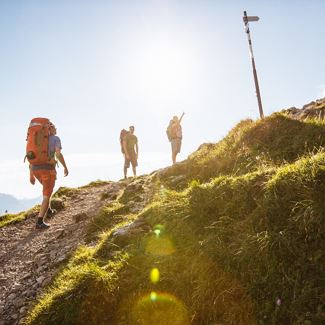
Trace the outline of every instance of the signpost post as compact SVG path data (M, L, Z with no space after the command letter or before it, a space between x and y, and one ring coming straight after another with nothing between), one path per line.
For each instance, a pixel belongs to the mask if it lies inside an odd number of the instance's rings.
M255 63L253 52L251 37L250 38L249 22L259 21L259 17L255 16L247 16L247 12L245 11L244 10L243 22L244 20L245 27L245 31L247 34L249 46L249 49L252 63L254 79L258 103L260 118L264 118L264 116L261 98L258 81Z

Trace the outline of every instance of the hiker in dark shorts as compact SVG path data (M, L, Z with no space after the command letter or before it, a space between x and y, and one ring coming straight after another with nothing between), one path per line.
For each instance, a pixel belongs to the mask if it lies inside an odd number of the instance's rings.
M55 158L57 158L64 168L64 176L67 176L69 172L66 165L65 160L61 151L62 148L60 138L56 134L56 128L54 124L50 122L49 127L49 144L48 146L49 156L51 159L48 164L40 165L35 165L30 164L29 168L30 172L30 183L34 186L36 179L42 184L43 190L43 199L38 216L36 224L36 229L45 229L51 226L44 222L44 218L48 212L52 211L50 208L50 199L55 185L56 177L56 162Z
M171 141L172 157L172 161L174 165L176 162L176 157L178 153L180 153L181 149L182 139L182 132L181 121L185 113L183 113L179 119L177 116L174 116L169 125L167 129L167 133L170 143Z
M130 126L129 128L129 132L123 139L123 146L125 158L124 167L124 177L126 180L127 176L127 170L130 166L130 162L132 165L133 175L136 176L136 168L138 165L137 161L138 157L138 140L136 136L134 134L134 126Z

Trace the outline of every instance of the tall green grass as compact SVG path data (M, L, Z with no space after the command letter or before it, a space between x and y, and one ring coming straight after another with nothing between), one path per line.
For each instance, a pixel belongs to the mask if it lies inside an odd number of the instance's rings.
M287 165L269 173L255 173L235 178L219 177L209 184L194 187L191 192L190 204L195 215L190 222L198 222L194 227L202 226L207 248L210 256L219 261L224 269L239 277L246 285L256 305L256 312L259 319L278 324L302 323L306 321L320 322L322 316L324 293L322 288L324 284L323 275L325 265L324 246L324 219L325 153L320 153L316 155L304 158L293 164ZM280 300L280 307L275 302Z
M27 324L117 324L121 325L150 324L321 324L324 317L324 251L325 179L324 122L316 120L296 121L282 114L276 114L262 121L244 121L232 130L226 138L217 144L204 145L186 161L170 168L151 180L157 182L153 201L138 215L129 213L128 202L141 201L145 182L129 188L111 205L103 209L89 227L87 235L93 246L80 248L31 311ZM133 232L126 232L131 223L140 221ZM178 184L172 180L181 175ZM124 233L123 238L118 237L117 233Z

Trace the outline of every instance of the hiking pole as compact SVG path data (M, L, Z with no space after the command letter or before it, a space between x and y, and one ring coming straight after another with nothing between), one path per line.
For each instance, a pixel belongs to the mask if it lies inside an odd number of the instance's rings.
M244 20L245 27L245 31L247 34L249 46L249 50L252 63L254 79L258 104L260 117L262 119L264 118L264 114L263 111L261 98L258 81L253 52L252 43L250 35L249 24L247 24L251 21L258 21L260 17L254 16L247 16L247 12L245 11L244 10L243 22Z

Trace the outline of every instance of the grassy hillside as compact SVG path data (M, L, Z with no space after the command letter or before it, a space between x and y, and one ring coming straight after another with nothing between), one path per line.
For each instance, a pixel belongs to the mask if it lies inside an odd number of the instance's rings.
M104 208L89 227L87 237L91 245L80 247L59 273L29 315L27 324L206 324L321 324L324 319L324 276L325 154L324 150L325 132L324 120L295 120L284 114L275 114L261 121L242 121L220 143L203 145L184 162L148 177L143 177L130 184L110 206ZM144 201L145 185L151 183L153 198L140 213L134 212L134 205Z
M315 119L301 120L292 119L290 116L282 113L276 113L267 118L256 122L249 120L242 121L235 127L229 133L226 137L216 144L204 144L185 161L166 170L162 176L170 183L169 185L176 188L183 188L187 186L190 180L194 179L205 182L219 175L241 175L251 172L270 167L278 167L284 164L293 162L297 159L309 153L315 153L321 148L325 147L325 127L324 120ZM173 185L173 178L168 180L171 176L176 176L178 175L182 176Z
M3 227L25 220L28 218L34 218L37 214L39 210L39 205L37 205L32 208L26 211L23 211L19 213L13 214L10 213L0 216L0 228Z

